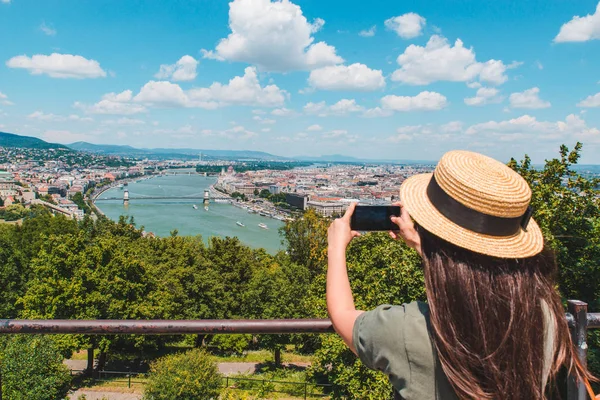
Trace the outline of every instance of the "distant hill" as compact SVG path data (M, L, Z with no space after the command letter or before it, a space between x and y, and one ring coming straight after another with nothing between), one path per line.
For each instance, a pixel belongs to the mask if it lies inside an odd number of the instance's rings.
M332 155L312 156L302 156L294 157L293 159L301 161L310 161L319 163L366 163L389 164L435 164L438 162L427 160L406 160L400 159L396 160L382 159L362 159L354 157L337 154Z
M174 149L168 148L140 149L129 146L111 145L98 145L85 142L77 142L69 145L70 148L74 150L105 154L143 158L154 158L165 159L169 158L186 159L198 159L200 154L204 157L210 158L233 159L280 160L289 160L286 158L259 151L254 151L216 150L194 149Z
M7 147L27 148L34 149L67 149L67 147L63 145L53 143L49 143L42 140L38 138L13 134L10 133L0 132L0 146Z

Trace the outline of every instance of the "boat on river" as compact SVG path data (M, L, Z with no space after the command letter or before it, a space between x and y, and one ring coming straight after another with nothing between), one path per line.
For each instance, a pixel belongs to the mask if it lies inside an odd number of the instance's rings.
M258 226L263 229L268 229L267 225L263 223L259 223Z
M241 227L245 227L245 226L242 222L238 221L237 220L236 224Z
M196 211L198 209L197 205L194 204L193 207Z

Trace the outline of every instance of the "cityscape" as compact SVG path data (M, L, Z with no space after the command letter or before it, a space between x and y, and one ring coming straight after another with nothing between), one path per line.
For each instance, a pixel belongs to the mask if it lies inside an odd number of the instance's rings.
M600 0L556 1L447 2L435 0L361 2L357 0L208 0L162 1L0 0L0 400L295 400L498 399L595 398L600 385L600 259Z

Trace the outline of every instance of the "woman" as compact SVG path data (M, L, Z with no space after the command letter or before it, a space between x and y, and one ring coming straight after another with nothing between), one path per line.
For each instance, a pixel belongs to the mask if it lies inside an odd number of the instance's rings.
M552 382L561 368L583 379L592 378L577 360L559 296L555 290L556 263L552 254L545 250L541 231L531 216L531 191L524 179L504 164L480 154L453 150L442 157L433 174L416 175L406 180L400 189L401 215L391 220L398 225L398 231L389 233L393 238L403 240L420 254L423 260L427 303L414 302L400 306L382 305L368 312L356 311L346 269L345 250L350 241L360 233L350 230L350 219L355 205L350 206L343 218L333 221L328 232L327 306L335 329L352 351L369 367L386 373L403 399L544 399L554 386Z

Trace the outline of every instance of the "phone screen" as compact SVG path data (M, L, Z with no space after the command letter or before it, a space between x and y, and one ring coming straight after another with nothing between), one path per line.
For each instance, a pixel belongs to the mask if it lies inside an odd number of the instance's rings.
M391 231L398 230L398 226L391 221L390 216L400 216L400 206L363 206L357 205L351 218L351 229L358 231Z

